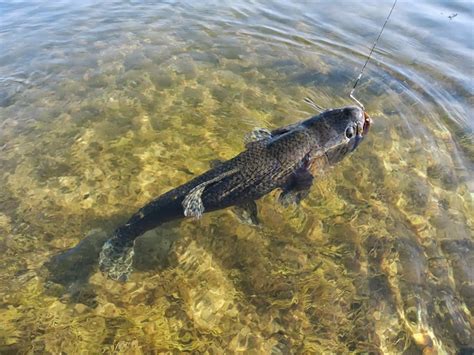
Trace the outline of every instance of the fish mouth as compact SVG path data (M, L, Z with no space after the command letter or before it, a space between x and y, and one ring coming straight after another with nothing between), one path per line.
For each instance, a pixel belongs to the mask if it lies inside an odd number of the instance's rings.
M364 116L363 131L363 135L365 135L367 134L372 123L372 120L368 114L364 111Z
M364 119L363 123L358 122L357 127L357 135L356 133L354 144L351 150L352 151L354 151L358 146L360 144L364 137L368 132L371 124L372 124L372 120L366 112L364 111L363 113Z

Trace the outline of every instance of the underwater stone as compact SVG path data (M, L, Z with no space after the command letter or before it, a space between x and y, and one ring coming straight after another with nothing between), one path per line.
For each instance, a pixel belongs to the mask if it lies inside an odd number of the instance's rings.
M148 72L151 80L155 86L157 90L160 90L168 88L173 86L174 82L173 78L170 73L169 73L164 70L158 68L154 68Z
M435 164L427 167L427 173L428 177L435 181L440 182L443 187L448 190L452 190L456 188L458 183L457 179L455 175L451 169L446 166L439 164Z
M203 94L201 89L195 88L186 87L184 90L183 94L183 98L190 104L194 106L198 106L203 100Z
M213 64L218 64L219 62L219 57L216 55L212 53L208 52L192 52L190 55L193 60L198 61L207 62Z
M147 64L151 63L151 60L144 55L140 52L133 52L126 57L124 61L124 66L126 70L137 69L139 69L143 67Z
M417 211L421 212L425 210L429 201L430 195L430 190L427 184L424 183L418 179L412 179L405 187L403 191L408 203L409 207Z
M197 72L196 65L190 60L184 59L186 60L178 61L173 67L177 74L184 75L184 76L186 80L190 80L196 78L197 74Z

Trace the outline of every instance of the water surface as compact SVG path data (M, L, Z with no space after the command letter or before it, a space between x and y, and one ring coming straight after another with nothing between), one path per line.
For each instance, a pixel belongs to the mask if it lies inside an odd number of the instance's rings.
M318 180L302 206L285 209L276 203L277 191L258 202L262 228L243 225L228 211L214 212L197 221L185 220L161 227L137 241L134 274L126 284L107 280L97 269L93 256L109 233L149 200L207 170L212 159L228 159L242 151L244 135L255 127L273 128L295 122L315 114L302 100L307 95L326 108L351 104L347 94L390 8L391 1L325 1L320 3L280 1L164 1L156 4L136 1L29 1L0 1L0 352L57 353L241 352L260 353L431 353L453 353L473 346L474 252L473 35L474 5L461 1L399 2L357 92L375 121L369 136L352 156ZM83 241L84 252L66 267L48 264L52 257Z

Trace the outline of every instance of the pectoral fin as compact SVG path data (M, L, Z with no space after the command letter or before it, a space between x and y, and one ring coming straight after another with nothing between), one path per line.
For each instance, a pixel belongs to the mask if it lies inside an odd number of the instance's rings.
M208 184L204 183L192 189L189 193L184 199L182 203L184 210L184 216L188 217L192 216L198 219L201 217L204 212L204 206L201 197L204 190Z
M260 224L258 217L257 205L256 205L255 201L249 201L242 204L234 206L232 209L233 212L238 218L242 223L247 224L252 226L256 226Z
M283 206L287 207L290 205L294 204L294 205L298 204L308 195L314 179L313 175L305 168L300 168L294 173L287 183L282 189L282 192L279 197L279 201Z
M195 217L198 219L201 217L205 210L205 208L202 199L202 195L204 192L205 188L227 177L236 173L239 169L232 169L217 176L196 186L192 189L189 192L185 197L182 204L184 211L184 215L187 217Z

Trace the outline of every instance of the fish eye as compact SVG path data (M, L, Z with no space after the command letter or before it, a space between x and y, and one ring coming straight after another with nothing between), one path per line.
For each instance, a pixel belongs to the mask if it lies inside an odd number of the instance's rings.
M355 133L354 128L352 125L348 127L347 128L345 132L346 137L349 139L351 139L354 135Z

